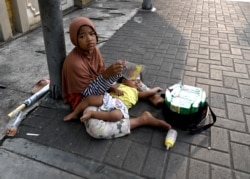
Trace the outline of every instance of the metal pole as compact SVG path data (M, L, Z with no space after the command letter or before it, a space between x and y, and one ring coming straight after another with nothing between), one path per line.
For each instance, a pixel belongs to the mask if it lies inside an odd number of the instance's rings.
M63 62L66 56L66 51L64 34L63 23L63 17L61 9L60 10L61 5L61 1L59 0L38 0L40 12L41 21L42 25L44 40L45 47L48 67L50 79L50 94L53 99L60 99L61 97L61 71Z
M147 10L151 10L153 8L151 0L143 0L142 5L142 9Z

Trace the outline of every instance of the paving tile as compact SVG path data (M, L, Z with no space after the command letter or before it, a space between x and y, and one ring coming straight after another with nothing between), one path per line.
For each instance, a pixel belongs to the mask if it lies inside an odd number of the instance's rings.
M131 141L125 138L125 139L122 138L118 140L114 140L111 145L110 148L105 156L104 162L112 166L118 166L119 168L121 167L123 162L130 147L132 143Z
M187 171L188 169L188 158L184 156L173 153L170 153L169 156L168 164L165 176L165 179L170 178L186 178Z
M247 129L248 133L250 130L250 115L246 115L246 119Z
M222 78L223 78L221 70L213 69L211 66L210 71L211 80L212 79L217 80L221 80L222 82Z
M245 145L250 146L250 134L237 132L235 131L230 131L230 137L231 141L242 144L243 145Z
M131 147L128 152L123 164L122 168L131 172L133 172L139 174L141 171L146 158L148 149L144 147L144 145L136 143L135 143L131 145Z
M229 51L229 44L224 43L220 43L220 49L222 50Z
M211 86L211 92L220 93L221 93L233 96L239 96L239 91L234 89L230 89L216 86Z
M246 179L250 178L249 177L249 174L241 172L235 171L234 170L234 174L235 178Z
M224 76L223 81L223 83L226 88L229 88L238 89L238 83L236 78L227 76Z
M220 108L221 109L225 109L225 104L224 106L225 102L224 95L219 93L211 93L210 96L211 101L210 104L212 107ZM220 90L219 92L221 92Z
M168 151L161 150L153 148L150 148L148 152L146 161L145 162L141 173L143 174L141 175L150 178L161 178L165 169L166 157L168 153ZM155 163L154 164L154 165L151 164Z
M211 130L211 148L213 149L220 150L225 152L229 152L229 139L228 130L220 128L214 127L212 127Z
M208 150L208 148L203 148L196 146L191 146L190 153L191 157L202 161L207 162L209 162L205 164L208 165L208 163L212 163L221 165L226 167L230 167L231 165L230 155L228 153L222 152L217 151L212 149L213 150Z
M194 159L190 159L189 169L187 170L189 170L188 177L191 178L202 178L206 179L210 178L209 171L209 165L207 163L199 161Z
M234 120L240 121L242 122L246 121L244 119L243 110L241 105L231 103L227 103L228 113L228 118Z
M198 63L198 71L200 72L209 73L209 64L203 63Z
M245 172L249 173L250 163L250 155L249 146L244 145L235 143L231 143L232 150L233 164L234 169L236 169Z
M178 137L179 141L184 142L188 144L185 148L183 145L185 144L181 143L182 148L183 147L183 150L180 150L180 148L176 146L173 150L179 151L181 153L186 154L187 151L190 152L190 146L195 145L193 146L198 146L206 148L210 146L210 138L207 133L209 131L204 131L203 133L195 135L188 135L190 134L186 131L182 132L180 132L178 133ZM178 141L177 142L178 144Z
M206 84L212 86L219 86L216 88L220 88L218 87L222 86L222 81L210 79L198 78L197 77L197 82L200 83ZM214 91L212 89L214 88L211 88L211 91Z
M213 179L219 178L222 179L233 179L234 177L233 178L232 173L230 169L216 165L211 165L211 172L212 170L211 177Z
M233 62L232 58L224 57L222 57L221 61L222 65L227 66L233 66Z
M217 115L217 120L215 125L226 129L235 130L245 132L246 130L246 124L243 122L232 120L224 118L219 118Z
M242 99L243 98L250 98L249 89L250 91L250 86L249 85L245 85L241 84L239 86Z
M235 66L235 71L238 72L243 73L247 73L247 68L245 64L240 64L236 63L234 64Z
M241 104L245 106L248 106L249 102L250 101L246 98L243 98L239 96L236 96L226 95L226 101L238 104Z

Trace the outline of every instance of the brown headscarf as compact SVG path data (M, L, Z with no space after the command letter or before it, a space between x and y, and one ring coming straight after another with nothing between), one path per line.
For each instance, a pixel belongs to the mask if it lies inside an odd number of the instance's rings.
M83 17L78 17L71 22L69 30L71 42L75 45L75 48L69 53L64 62L62 70L62 95L64 102L68 102L69 95L74 94L79 94L99 75L104 71L105 65L99 49L95 48L95 50L91 53L83 50L78 47L77 34L81 26L86 25L92 28L96 32L95 27L93 23L90 19ZM96 33L96 37L98 41L98 38Z

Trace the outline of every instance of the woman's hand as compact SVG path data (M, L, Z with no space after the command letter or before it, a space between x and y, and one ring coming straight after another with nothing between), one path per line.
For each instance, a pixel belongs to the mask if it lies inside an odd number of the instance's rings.
M117 61L108 67L102 74L103 78L107 79L112 76L117 75L122 73L124 66L124 60L117 60Z

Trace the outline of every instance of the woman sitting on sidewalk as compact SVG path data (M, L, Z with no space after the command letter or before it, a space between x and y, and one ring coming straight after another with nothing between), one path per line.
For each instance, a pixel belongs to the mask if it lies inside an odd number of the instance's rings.
M84 100L88 98L99 98L99 95L103 95L108 90L113 91L114 89L112 86L113 82L120 78L123 68L123 64L121 60L119 60L107 68L106 68L100 52L96 45L98 41L98 37L93 23L88 18L82 17L78 17L71 22L69 31L71 41L75 47L66 58L63 65L62 74L62 95L64 102L70 104L73 110ZM145 112L138 117L129 119L128 118L117 121L96 119L90 118L85 123L86 130L93 138L109 138L120 137L129 134L131 129L146 125L158 127L168 130L172 127L169 124L162 120L157 119L148 112ZM86 110L98 111L100 107L90 106ZM158 100L158 96L156 95L151 99L153 103Z

